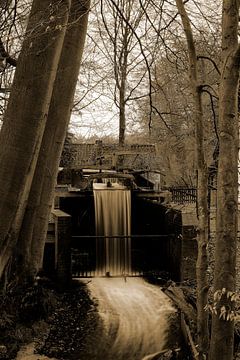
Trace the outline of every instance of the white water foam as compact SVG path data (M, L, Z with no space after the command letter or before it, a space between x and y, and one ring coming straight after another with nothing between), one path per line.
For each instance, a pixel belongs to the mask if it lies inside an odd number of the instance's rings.
M97 300L99 312L104 324L104 331L103 338L108 339L109 346L108 351L109 356L108 359L121 360L139 360L148 355L159 352L165 348L169 325L169 316L176 311L172 305L168 297L156 286L150 284L140 278L127 278L127 281L121 278L94 278L88 285L89 290L92 297Z

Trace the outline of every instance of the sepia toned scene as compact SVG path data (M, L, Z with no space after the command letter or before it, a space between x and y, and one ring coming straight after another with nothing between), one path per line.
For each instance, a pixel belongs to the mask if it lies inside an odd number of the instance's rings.
M240 0L0 0L0 360L240 360L240 286L239 145Z

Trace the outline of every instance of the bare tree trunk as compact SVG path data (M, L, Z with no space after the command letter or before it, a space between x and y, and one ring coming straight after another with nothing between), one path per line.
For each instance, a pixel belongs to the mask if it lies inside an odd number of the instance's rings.
M119 144L120 146L124 146L125 140L126 119L125 108L125 80L122 80L121 87L119 93Z
M183 25L188 47L189 62L190 68L190 83L194 99L195 109L195 125L196 147L197 169L198 173L197 188L197 200L198 230L197 234L198 246L198 255L196 268L197 286L197 325L199 354L199 359L204 359L208 351L209 342L208 319L208 314L204 309L208 302L208 280L207 276L208 260L207 248L208 240L208 185L208 173L205 159L204 144L204 131L202 107L201 90L200 84L198 82L198 73L196 52L190 22L182 0L176 0L177 7L182 20Z
M124 146L125 142L126 120L126 87L127 77L128 55L129 55L128 42L129 30L127 26L125 28L122 47L123 45L122 53L123 51L122 59L123 57L122 62L120 67L121 71L120 77L119 92L119 144L120 146ZM128 15L130 18L130 8L129 11L129 15ZM122 161L123 163L123 159L122 157Z
M35 168L42 137L45 125L58 63L62 46L69 9L69 0L34 0L33 2L23 46L20 54L9 101L0 135L0 165L1 169L0 178L0 278L15 244L27 201Z
M227 314L233 309L234 305L227 293L235 290L235 279L237 226L238 218L238 153L239 135L238 108L237 104L238 100L239 67L240 61L240 50L238 42L239 1L227 0L223 2L222 35L222 68L219 97L219 154L217 188L217 220L215 254L214 289L215 294L220 294L216 302L217 314L213 313L210 354L210 359L213 360L219 359L224 360L233 360L234 321L227 319ZM226 317L220 318L220 313L225 307L226 313Z
M124 54L123 56L124 58L123 63L121 69L121 77L119 91L119 145L124 147L125 141L126 119L126 90L127 70L127 64L128 54L127 43L127 39L128 33L126 28L125 30L125 40L123 45L124 47L124 51L123 49Z
M73 99L81 62L85 39L90 5L90 0L72 0L69 18L69 24L67 28L57 74L55 82L48 116L39 156L26 211L25 214L20 239L19 256L21 252L23 258L26 251L28 254L28 258L24 258L23 270L27 271L30 277L34 276L41 266L50 212L53 200L54 192L58 170L59 163L68 125L73 104Z

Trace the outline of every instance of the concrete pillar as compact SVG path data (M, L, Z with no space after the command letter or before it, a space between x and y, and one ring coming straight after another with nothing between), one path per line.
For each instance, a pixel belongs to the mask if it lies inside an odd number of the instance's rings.
M71 269L71 216L58 209L52 211L54 219L55 225L55 262L56 276L58 284L60 289L64 289L68 287L71 283L71 276L72 278Z

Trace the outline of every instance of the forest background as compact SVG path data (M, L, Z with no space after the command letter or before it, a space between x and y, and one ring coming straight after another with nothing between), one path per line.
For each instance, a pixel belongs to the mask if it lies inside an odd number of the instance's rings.
M236 249L238 206L238 105L239 49L238 39L239 1L209 1L207 5L196 1L127 1L122 0L90 1L6 0L1 2L1 108L3 119L0 135L0 220L0 273L8 281L16 272L20 279L33 279L40 267L59 162L71 112L75 120L72 124L76 130L76 117L80 128L90 128L92 123L108 135L111 126L115 137L117 123L119 145L123 146L128 141L156 143L158 148L158 167L168 175L167 184L197 186L198 244L197 278L198 288L198 337L200 358L204 359L209 352L211 359L231 359L233 355L233 330L236 317L234 306ZM217 231L215 253L214 293L216 297L212 313L212 331L210 352L208 330L208 312L204 310L208 302L207 256L208 238L208 215L207 200L209 171L217 173ZM89 27L83 61L82 57L89 13ZM78 78L81 60L81 70Z

